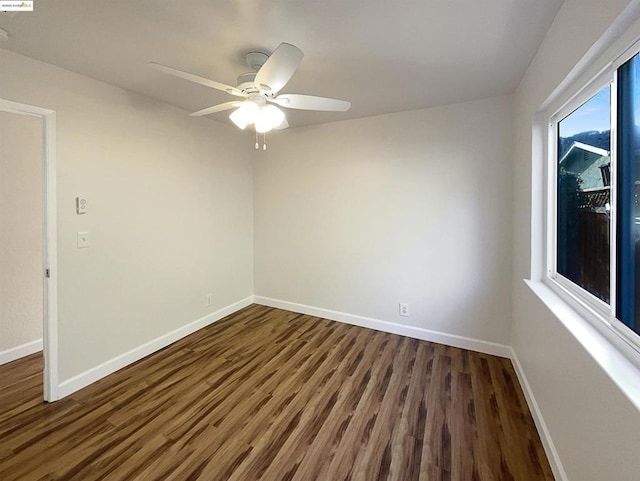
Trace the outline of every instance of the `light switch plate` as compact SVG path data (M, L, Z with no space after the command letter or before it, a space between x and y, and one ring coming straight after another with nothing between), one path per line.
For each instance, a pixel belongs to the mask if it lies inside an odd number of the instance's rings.
M77 247L80 248L85 248L89 247L89 233L87 232L78 232L77 235Z

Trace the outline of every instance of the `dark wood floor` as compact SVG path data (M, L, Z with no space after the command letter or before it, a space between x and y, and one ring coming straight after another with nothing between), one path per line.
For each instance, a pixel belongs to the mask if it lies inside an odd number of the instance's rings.
M56 403L47 405L42 402L42 359L37 355L0 367L0 480L193 480L274 481L413 480L430 481L553 480L552 474L510 361L495 357L260 306L251 306Z

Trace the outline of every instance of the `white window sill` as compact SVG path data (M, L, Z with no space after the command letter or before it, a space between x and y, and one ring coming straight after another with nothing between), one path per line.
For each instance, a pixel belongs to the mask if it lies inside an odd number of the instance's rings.
M606 325L599 326L595 323L591 323L565 302L559 295L542 282L538 281L525 280L525 282L537 296L551 311L602 368L609 377L635 406L640 411L640 355L632 349Z

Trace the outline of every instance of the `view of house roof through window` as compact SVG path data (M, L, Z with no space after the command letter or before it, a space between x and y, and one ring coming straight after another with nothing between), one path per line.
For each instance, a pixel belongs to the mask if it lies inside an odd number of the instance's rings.
M611 199L610 175L611 87L607 86L588 101L558 123L557 232L557 272L605 302L609 302L610 290L610 223Z

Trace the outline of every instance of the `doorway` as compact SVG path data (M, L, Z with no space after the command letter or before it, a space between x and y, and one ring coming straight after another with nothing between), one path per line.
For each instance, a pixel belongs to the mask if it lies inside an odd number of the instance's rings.
M39 176L41 180L38 195L41 208L41 218L35 227L42 239L40 243L41 256L33 255L40 266L40 278L42 282L42 306L33 312L41 313L42 323L42 348L44 360L43 385L44 401L52 402L58 399L57 360L57 270L56 243L56 187L55 164L55 111L7 100L0 99L0 113L5 124L14 121L16 126L30 129L35 128L33 137L40 145L34 150L41 159ZM22 196L19 188L13 185L4 203L4 208L18 210L23 203L28 208L33 202L32 196ZM5 215L10 220L9 225L2 228L20 230L27 227L29 219L25 217L22 223L19 215ZM36 346L35 341L20 346L12 351L15 356L20 356L20 349L25 349L25 354ZM16 253L26 247L24 241L19 239L12 243ZM15 172L28 173L24 168L18 166ZM16 303L22 302L17 298Z

